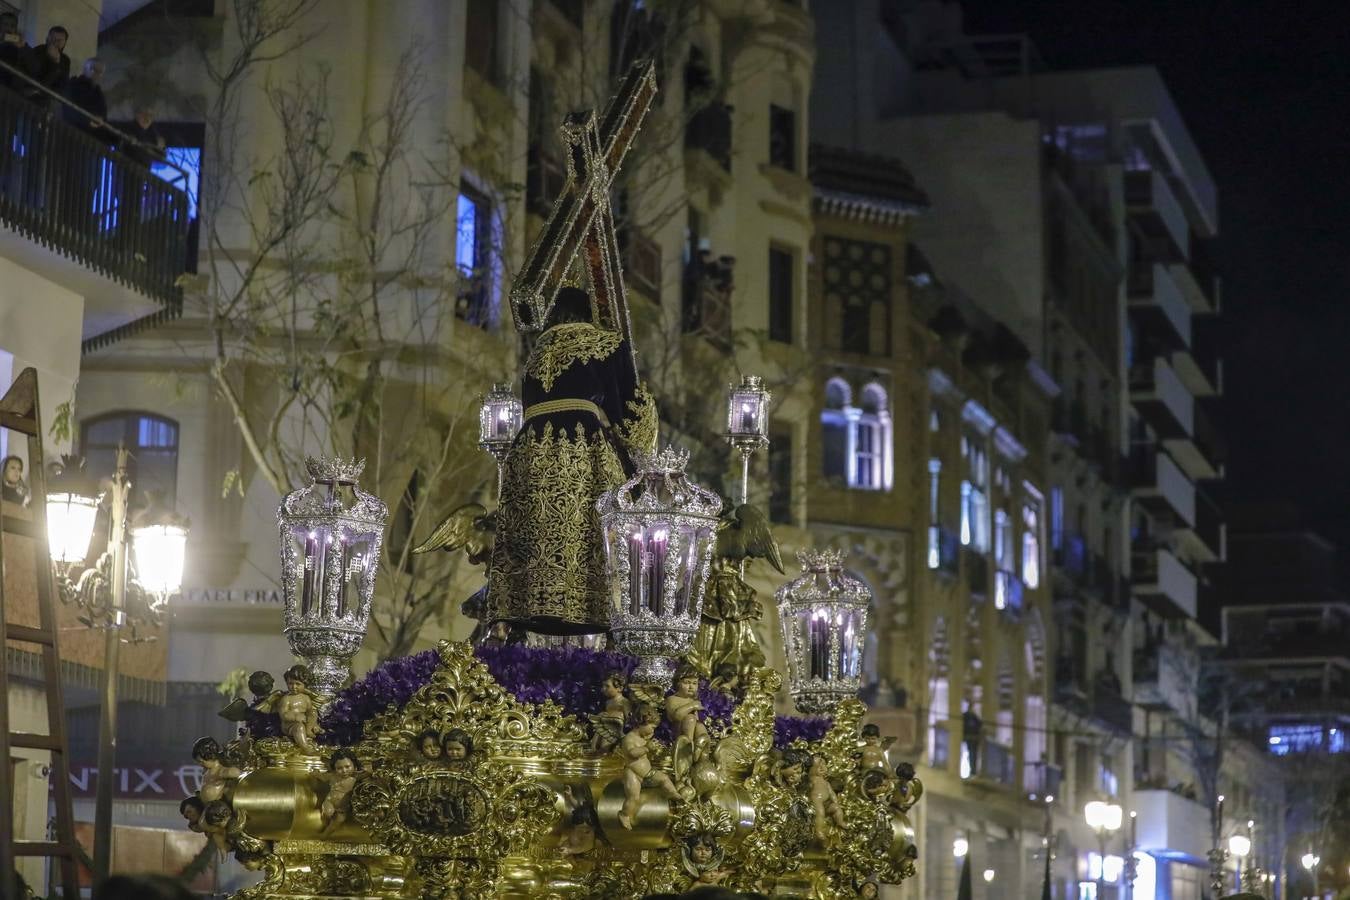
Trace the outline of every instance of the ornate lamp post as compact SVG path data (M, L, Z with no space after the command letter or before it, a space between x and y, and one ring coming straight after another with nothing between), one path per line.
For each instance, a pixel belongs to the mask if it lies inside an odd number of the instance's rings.
M742 464L742 473L739 503L744 504L748 498L749 464L750 458L756 450L768 446L768 406L772 395L763 387L763 380L760 376L744 375L740 384L729 386L727 413L727 437L732 446L740 452Z
M1137 842L1137 811L1131 810L1129 814L1130 820L1130 827L1129 844L1127 850L1125 862L1124 875L1127 885L1128 896L1133 899L1134 884L1137 877L1138 863L1135 857Z
M115 786L117 681L123 627L130 625L130 640L135 640L136 624L157 624L167 599L182 587L188 521L157 505L138 512L129 526L128 510L131 485L126 448L119 448L110 490L104 496L84 473L82 462L67 458L61 474L49 482L47 502L48 539L62 601L79 605L84 624L105 630L104 666L102 670L97 783L94 830L94 881L106 878L110 871L113 792ZM110 530L107 548L92 567L72 578L73 570L87 555L98 509L105 498L110 505Z
M1246 835L1235 834L1229 837L1228 848L1231 855L1237 859L1238 879L1238 891L1254 886L1249 885L1244 872L1245 864L1252 847L1251 840Z
M843 553L830 550L803 550L798 555L803 575L776 590L776 594L789 678L789 690L798 709L807 714L829 714L841 700L856 696L861 686L861 664L871 593L865 584L843 572Z
M384 502L356 487L365 461L309 458L305 461L311 484L286 495L278 509L284 610L284 631L293 652L309 666L315 682L308 687L327 703L350 674L350 661L362 644L368 626L387 513Z
M640 659L631 679L638 684L665 685L673 678L677 659L687 653L697 632L722 498L687 479L685 472L689 453L671 447L639 461L637 474L600 498L596 506L601 517L611 585L610 635L616 649Z
M1099 864L1097 884L1097 897L1104 897L1106 848L1108 837L1120 829L1122 822L1122 807L1118 804L1098 800L1088 802L1084 808L1084 814L1087 824L1095 833L1098 839L1099 853Z
M1321 895L1320 888L1319 867L1321 858L1310 851L1302 856L1301 861L1303 865L1311 874L1313 880L1314 890L1314 895L1320 899Z
M523 422L523 405L515 395L509 383L494 383L490 391L483 397L480 408L479 447L492 455L496 461L498 469L497 497L500 502L506 456Z

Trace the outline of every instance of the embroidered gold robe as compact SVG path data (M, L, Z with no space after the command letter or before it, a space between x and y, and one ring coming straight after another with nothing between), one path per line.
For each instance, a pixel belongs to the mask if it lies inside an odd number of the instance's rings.
M586 323L566 323L549 328L540 336L524 370L523 395L525 421L507 457L489 583L487 621L507 620L536 632L551 634L593 633L607 629L609 600L603 537L595 503L603 493L622 483L634 471L631 453L655 450L656 412L648 391L634 380L626 344L617 333Z

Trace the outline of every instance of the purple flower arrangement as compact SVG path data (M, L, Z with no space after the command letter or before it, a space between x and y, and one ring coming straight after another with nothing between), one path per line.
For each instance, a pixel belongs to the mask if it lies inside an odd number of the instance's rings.
M539 704L551 699L568 714L581 717L599 712L605 703L601 685L608 674L619 670L627 679L638 660L625 654L576 647L544 648L515 644L475 647L475 656L486 665L494 680L520 702Z
M363 677L338 693L320 721L323 730L319 737L319 743L335 746L347 746L361 740L365 721L394 708L402 708L417 690L429 682L441 662L437 650L428 650L413 655L392 659L378 665Z
M774 726L774 749L783 750L799 739L809 742L816 742L823 739L832 726L832 718L824 716L784 716L780 715L775 717Z

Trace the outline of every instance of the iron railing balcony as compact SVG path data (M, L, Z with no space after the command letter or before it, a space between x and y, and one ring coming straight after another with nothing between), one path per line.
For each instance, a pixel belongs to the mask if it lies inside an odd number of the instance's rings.
M1174 353L1173 362L1179 376L1194 396L1201 397L1217 396L1223 394L1223 361L1220 355L1218 318L1211 316L1201 316L1194 319L1191 340L1185 351Z
M1190 241L1190 229L1185 210L1165 174L1155 169L1123 172L1125 204L1130 215L1147 239L1167 238L1173 246L1173 255L1180 260L1187 257Z
M1137 324L1174 350L1186 349L1192 342L1192 313L1180 285L1164 263L1146 261L1131 263L1127 280L1127 294L1130 313Z
M1195 574L1166 547L1140 542L1134 549L1132 556L1131 575L1134 595L1164 618L1195 618L1197 611L1197 579Z
M1158 515L1166 516L1180 527L1191 527L1196 521L1196 489L1193 482L1167 452L1150 446L1139 445L1134 448L1129 461L1130 483L1132 494L1143 506Z
M701 150L711 158L726 172L730 172L732 145L732 107L724 103L711 102L697 111L687 124L685 134L685 146L687 150Z
M113 148L53 114L47 103L33 103L7 89L0 90L0 223L33 241L161 304L162 310L151 315L158 318L177 316L183 298L178 280L186 269L190 203L187 194ZM53 93L53 100L69 103Z

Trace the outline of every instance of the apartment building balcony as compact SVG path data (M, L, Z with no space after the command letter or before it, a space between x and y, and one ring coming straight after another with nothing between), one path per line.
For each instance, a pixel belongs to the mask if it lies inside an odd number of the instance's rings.
M1033 799L1062 796L1063 772L1062 767L1044 762L1027 762L1024 767L1024 788Z
M1192 343L1192 313L1181 286L1173 275L1170 266L1157 262L1132 263L1127 276L1127 295L1130 314L1155 334L1164 335L1167 343L1174 349L1184 349Z
M1025 583L1015 573L998 569L995 573L995 582L994 603L996 609L1005 610L1014 615L1018 614L1022 610L1024 603Z
M1130 400L1143 418L1165 439L1189 436L1194 428L1194 397L1166 357L1158 356L1136 362L1129 374Z
M979 753L973 762L970 779L973 783L1005 789L1013 789L1017 787L1015 759L1013 749L989 737L985 737L978 742Z
M1071 656L1060 656L1055 660L1054 703L1076 715L1091 719L1121 734L1130 734L1133 730L1133 707L1131 701L1123 696L1118 679L1110 671L1100 671L1095 678L1089 679L1083 659Z
M1178 523L1172 532L1179 546L1186 551L1187 558L1204 562L1217 562L1226 558L1226 527L1222 512L1218 506L1203 489L1195 487L1195 524Z
M1190 433L1161 441L1163 446L1188 476L1194 480L1220 478L1227 451L1226 443L1203 405L1196 403L1192 409L1192 428Z
M987 596L989 577L989 560L986 554L968 546L963 546L961 553L963 561L963 567L971 594L982 598Z
M734 286L734 256L715 257L710 250L702 250L686 264L682 284L682 325L684 333L699 335L717 347L729 350L732 345L731 297Z
M4 241L3 255L16 264L82 297L85 341L123 331L136 322L151 323L178 316L183 300L178 280L187 267L187 242L190 223L188 194L121 153L7 89L0 89L0 131L7 143L0 160L0 225L23 238Z
M1129 460L1129 482L1132 494L1143 506L1158 515L1163 515L1190 526L1196 522L1196 489L1193 483L1167 452L1143 445L1136 447Z
M725 188L730 182L733 130L733 109L730 105L713 101L697 110L685 127L685 152L686 174L690 181Z
M1134 595L1164 618L1195 618L1197 611L1197 579L1194 573L1167 548L1144 544L1136 547L1132 555L1131 579Z
M1137 226L1149 237L1168 237L1174 246L1177 259L1184 259L1188 253L1190 228L1185 211L1164 173L1154 169L1125 171L1123 175L1123 191L1128 214Z
M1151 710L1170 710L1184 714L1190 714L1189 699L1194 696L1199 665L1194 653L1168 643L1142 648L1134 653L1133 673L1134 703Z
M1178 375L1194 397L1208 397L1221 395L1223 391L1223 361L1219 353L1218 330L1218 320L1210 316L1201 316L1194 320L1190 345L1184 350L1174 354L1173 363Z
M1136 822L1137 848L1153 854L1163 853L1171 855L1183 854L1195 858L1203 859L1210 848L1210 813L1203 804L1166 789L1135 789L1132 805L1137 815Z

